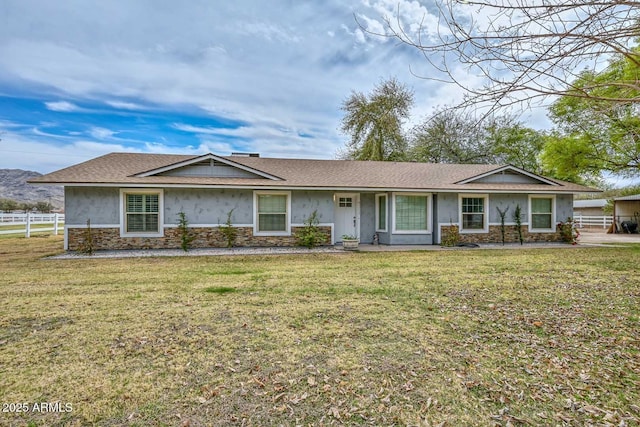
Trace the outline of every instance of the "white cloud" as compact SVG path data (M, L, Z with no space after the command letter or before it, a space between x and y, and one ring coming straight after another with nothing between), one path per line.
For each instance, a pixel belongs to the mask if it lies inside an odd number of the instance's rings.
M2 142L0 142L0 151L2 151L2 157L0 161L0 168L16 168L46 173L69 166L70 164L79 163L111 152L136 151L118 144L108 144L82 140L72 140L67 142L52 144L49 138L39 139L36 134L34 138L19 134L8 132L2 135Z
M215 128L196 126L194 126L182 123L173 123L171 126L176 129L186 132L198 134L216 134L220 133L221 129Z
M359 22L364 28L371 37L383 36L387 34L387 30L383 22L380 21L361 14L357 17ZM381 37L380 40L386 40L386 37Z
M409 28L425 16L430 30L432 16L424 5L416 1L372 0L363 3L330 0L320 3L278 1L257 3L248 8L233 2L195 2L191 8L176 2L166 2L159 8L155 2L114 0L80 8L70 0L29 0L2 5L14 18L0 27L0 87L31 87L33 92L56 93L60 100L44 104L48 109L58 112L85 112L79 105L91 105L92 113L100 103L143 117L149 106L178 114L166 125L193 134L193 144L184 150L232 151L235 144L244 144L242 148L271 155L330 158L346 139L338 131L342 102L352 90L368 92L382 79L394 76L406 83L422 96L420 108L425 109L445 95L451 100L456 94L454 88L415 78L408 69L412 61L424 61L412 51L365 35L353 17L359 16L371 31L382 31L382 16L400 13L400 20ZM90 130L88 137L110 149L131 150L112 144L118 135L110 128L118 125L90 121L81 128ZM228 129L208 128L201 120L189 122L188 117L191 112L241 122L241 126ZM135 141L141 151L176 152L176 146L162 136L152 136L158 144ZM71 148L78 137L78 128L51 136L40 127L41 138L54 137ZM118 133L127 131L118 127Z
M237 32L241 34L253 36L261 38L271 42L276 41L280 41L296 43L300 42L300 38L289 30L280 25L264 22L244 22L237 27Z
M118 109L133 110L143 110L145 107L142 105L130 102L105 100L105 103L113 107Z
M90 128L89 133L93 138L100 140L102 140L110 138L116 134L117 134L117 132L101 127L94 127Z
M57 101L53 102L45 102L45 106L51 111L64 112L72 112L79 111L80 107L72 103L65 101Z
M375 23L380 19L385 19L395 33L403 33L415 39L419 36L422 37L436 35L439 29L438 17L433 13L423 4L417 1L403 0L376 0L372 2L366 0L363 2L373 10L375 18L368 17L367 21L367 25L371 25L371 29L380 29L381 22ZM383 34L389 32L385 23Z

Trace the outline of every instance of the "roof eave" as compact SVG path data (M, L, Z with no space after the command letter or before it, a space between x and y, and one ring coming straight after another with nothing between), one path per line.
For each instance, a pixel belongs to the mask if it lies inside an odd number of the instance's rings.
M67 182L58 181L54 182L38 182L39 185L57 185L73 187L100 187L123 188L168 188L229 189L294 190L305 191L384 192L413 192L436 193L473 193L526 194L576 194L593 192L590 188L581 189L577 188L571 189L559 187L545 188L529 188L515 189L493 188L470 188L462 186L420 187L358 186L347 186L327 185L323 186L305 185L279 185L219 184L160 183L128 182Z

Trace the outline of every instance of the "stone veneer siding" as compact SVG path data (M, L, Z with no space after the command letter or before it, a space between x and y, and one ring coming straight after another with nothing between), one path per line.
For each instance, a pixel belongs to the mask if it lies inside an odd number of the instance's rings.
M489 231L486 233L460 233L458 243L468 243L485 244L502 243L501 226L489 226ZM521 226L523 241L526 243L551 242L563 242L562 237L558 229L555 233L543 232L530 233L527 226ZM519 239L516 226L505 226L505 243L519 243ZM452 230L457 230L458 226L442 226L441 231L442 241L444 241Z
M95 250L140 249L172 249L181 248L181 235L179 229L173 227L164 229L164 237L120 237L120 228L91 228L91 233ZM292 236L253 236L253 227L236 227L237 235L234 247L262 247L285 246L296 246L295 232L303 227L292 227ZM190 244L191 248L212 248L226 247L227 243L226 238L217 227L209 227L205 228L188 228L194 239ZM68 228L68 250L73 251L80 250L84 244L87 228ZM331 243L331 226L320 226L319 229L327 235L326 245Z

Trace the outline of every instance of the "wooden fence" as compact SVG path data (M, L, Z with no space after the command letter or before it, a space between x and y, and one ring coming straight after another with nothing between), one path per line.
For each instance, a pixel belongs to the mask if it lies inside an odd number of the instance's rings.
M20 234L24 233L26 238L30 237L32 232L53 232L54 235L57 235L59 230L62 230L64 226L64 214L24 213L0 213L0 234ZM43 224L52 224L52 227L39 227ZM37 224L38 227L32 227ZM19 226L17 229L15 226Z

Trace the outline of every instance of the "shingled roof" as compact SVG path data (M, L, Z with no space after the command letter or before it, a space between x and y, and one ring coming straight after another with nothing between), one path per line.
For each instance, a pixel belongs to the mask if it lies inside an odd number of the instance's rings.
M31 183L76 186L115 186L146 187L151 186L253 188L360 190L456 191L533 192L573 193L598 191L581 185L538 176L508 165L458 164L432 164L428 163L290 159L238 156L146 154L132 153L112 153L30 180ZM172 176L162 175L153 171L166 170L201 159L207 156L214 158L229 165L258 173L254 178L215 177L201 176ZM526 175L532 178L531 182L523 184L474 182L474 178L500 173L506 170Z

